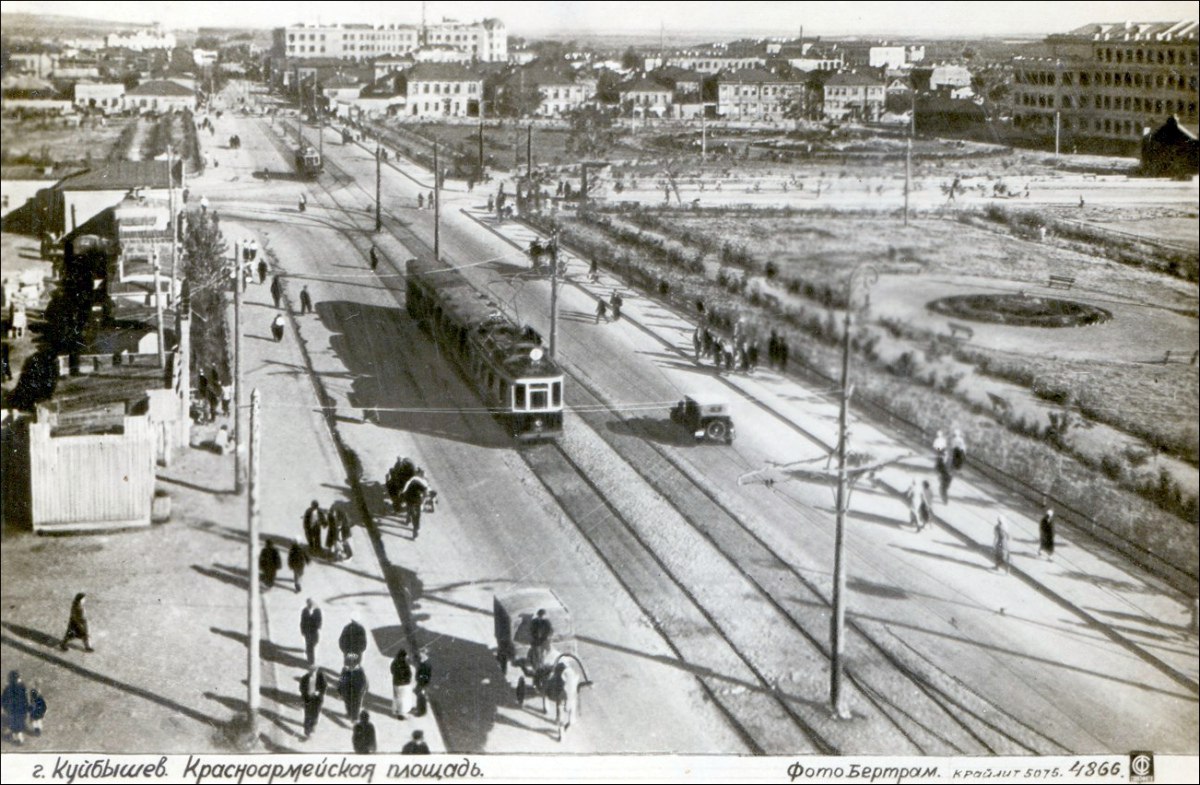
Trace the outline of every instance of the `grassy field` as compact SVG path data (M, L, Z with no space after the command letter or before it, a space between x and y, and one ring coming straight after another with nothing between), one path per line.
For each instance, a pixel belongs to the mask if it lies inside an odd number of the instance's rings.
M46 119L33 119L17 120L5 117L0 125L0 147L4 160L17 162L35 159L39 161L70 162L84 161L89 155L94 160L106 160L125 128L136 122L134 118L115 117L106 119L103 126L97 121L88 121L79 126L64 125L62 120Z

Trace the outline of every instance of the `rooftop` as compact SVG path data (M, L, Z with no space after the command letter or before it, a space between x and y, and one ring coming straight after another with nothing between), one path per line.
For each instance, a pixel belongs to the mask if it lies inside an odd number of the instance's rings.
M141 84L131 90L127 91L128 96L166 96L189 97L196 95L194 91L177 83L167 80L153 80Z
M408 79L412 81L478 81L482 78L460 63L419 63L407 72Z
M1092 23L1050 38L1068 38L1100 41L1197 41L1198 21L1154 22Z
M166 187L168 176L168 161L114 161L100 164L79 174L64 178L57 187L62 190L76 191L85 190L128 190L147 187L158 189ZM174 185L178 188L181 184L179 165L177 162L174 174Z

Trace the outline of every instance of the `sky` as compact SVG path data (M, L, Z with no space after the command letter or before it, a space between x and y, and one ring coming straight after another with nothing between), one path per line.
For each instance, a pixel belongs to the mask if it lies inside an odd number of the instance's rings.
M661 26L668 33L758 33L764 35L797 34L803 25L805 36L881 35L952 36L1044 35L1069 30L1090 22L1157 21L1191 20L1197 17L1197 2L879 2L863 0L856 2L691 2L671 0L656 2L437 2L426 2L429 21L449 17L464 21L494 16L503 20L510 34L523 35L570 32L658 34ZM271 28L299 22L333 22L412 23L421 20L421 2L325 2L321 1L271 2L206 0L138 2L7 2L2 5L5 12L38 12L142 23L157 22L174 29L204 26Z

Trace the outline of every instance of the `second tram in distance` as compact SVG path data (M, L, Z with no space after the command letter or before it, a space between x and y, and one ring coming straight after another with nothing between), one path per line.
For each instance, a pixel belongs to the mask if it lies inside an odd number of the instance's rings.
M521 440L553 438L562 432L563 420L563 374L557 364L546 355L539 335L529 327L519 328L504 316L493 302L475 290L458 271L424 259L410 259L407 263L407 310L467 375L481 396L514 437Z

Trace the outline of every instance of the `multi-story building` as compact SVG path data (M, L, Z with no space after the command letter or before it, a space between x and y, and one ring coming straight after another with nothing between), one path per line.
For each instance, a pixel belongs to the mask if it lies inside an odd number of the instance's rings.
M1193 131L1197 128L1197 92L1198 88L1197 21L1184 21L1172 23L1146 23L1092 24L1047 39L1055 54L1052 58L1015 59L1012 88L1013 122L1016 127L1048 136L1054 133L1057 116L1061 134L1072 143L1099 141L1130 146L1140 143L1146 128L1160 126L1166 118L1175 115L1182 126Z
M716 44L706 48L686 50L667 56L662 64L655 63L656 66L674 66L707 74L714 74L722 71L764 67L767 60L767 45L757 46L736 42L732 45ZM646 68L651 67L648 59Z
M469 59L485 62L506 61L508 56L506 28L501 20L492 18L470 23L447 21L422 25L410 24L370 25L365 24L297 25L277 29L273 31L274 54L291 58L332 58L362 61L384 56L408 54L424 46L448 46L465 53Z
M870 73L845 72L836 74L828 79L824 87L824 114L827 119L840 121L851 120L875 121L884 110L886 95L886 88L884 80Z
M518 84L537 89L541 99L533 114L542 117L558 117L577 109L596 98L597 79L579 73L564 64L560 67L547 67L534 64L512 74L507 80L506 89L512 90L519 89Z
M743 120L782 120L789 103L798 98L803 99L805 83L798 80L786 80L776 74L760 69L743 69L719 75L717 79L718 114L726 119Z
M125 48L140 52L152 49L173 50L177 44L175 35L156 26L149 30L141 30L126 34L110 34L106 36L105 43L106 48Z
M671 106L673 93L671 89L652 79L643 77L621 85L618 89L621 107L628 107L633 116L644 116L651 114L661 117L665 115Z
M196 94L194 90L169 80L154 80L141 84L125 93L125 108L136 110L140 113L147 112L196 111Z
M477 114L479 102L482 96L483 81L481 77L459 63L418 63L402 74L406 87L406 113L411 116L424 118L435 117L465 117Z

